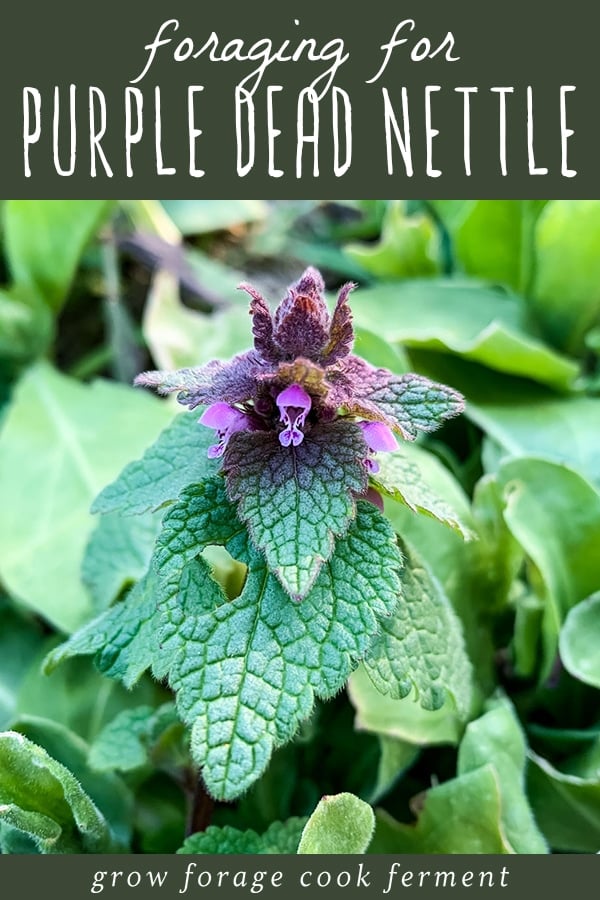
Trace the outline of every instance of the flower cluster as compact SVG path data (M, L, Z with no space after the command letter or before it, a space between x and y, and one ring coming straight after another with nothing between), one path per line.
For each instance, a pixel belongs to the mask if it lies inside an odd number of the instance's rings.
M309 437L312 428L346 417L355 423L364 440L364 464L371 475L379 471L374 453L395 450L398 445L394 433L413 441L419 430L431 431L446 419L459 413L463 407L462 397L451 389L414 374L396 375L385 369L373 367L352 353L354 335L348 298L354 286L350 283L343 286L331 316L324 299L324 285L320 272L309 267L287 293L272 315L264 298L248 283L239 286L251 296L250 310L253 320L254 349L238 355L228 362L213 361L202 367L182 369L175 372L146 372L136 377L136 384L153 387L164 394L178 391L178 401L190 409L206 406L198 422L215 430L216 442L209 450L209 457L222 457L236 434L243 431L277 433L281 449L296 448Z

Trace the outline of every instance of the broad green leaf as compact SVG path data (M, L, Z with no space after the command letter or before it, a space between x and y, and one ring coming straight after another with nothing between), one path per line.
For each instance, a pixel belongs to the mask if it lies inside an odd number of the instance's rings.
M458 744L464 727L452 701L448 698L441 708L435 710L423 709L413 691L401 700L380 692L373 683L362 665L351 674L348 684L348 692L356 711L355 725L358 730L370 732L382 736L404 741L414 746L444 744Z
M345 534L355 514L354 492L361 494L366 486L366 471L360 460L366 456L366 447L360 431L353 423L339 420L324 426L315 426L298 446L282 447L275 433L241 432L234 435L229 444L224 466L230 498L236 503L239 516L248 527L254 544L265 556L269 570L275 574L287 592L296 599L305 597L313 585L323 563L329 559L333 551L335 539Z
M600 844L600 777L597 772L594 778L585 778L565 774L554 767L545 759L530 751L530 764L528 770L527 785L533 809L539 825L552 848L559 851L596 853Z
M185 235L197 235L229 228L233 226L260 221L266 217L269 208L263 200L161 200L162 204L177 227Z
M14 289L8 291L0 290L0 358L20 364L28 362L43 353L47 348L52 338L53 331L52 314L43 302L31 296L24 290L18 291Z
M581 352L586 332L598 323L600 314L600 259L598 255L600 236L600 200L554 200L546 206L538 221L536 231L536 268L531 300L532 309L552 343L568 352Z
M386 368L394 373L402 374L410 371L410 363L402 348L397 344L391 344L375 333L365 328L355 328L355 338L353 350L355 354L368 362L376 368Z
M527 309L520 297L470 281L434 280L414 281L396 284L382 284L360 291L353 303L354 319L360 327L373 328L373 322L379 322L387 340L411 347L451 353L499 371L523 376L561 390L569 389L578 373L577 365L546 346L527 330Z
M559 639L559 646L561 659L566 669L575 677L582 681L600 689L600 593L597 593L574 606L567 614Z
M0 517L0 578L10 593L61 630L71 631L91 615L91 602L80 581L79 571L84 549L94 524L88 509L92 499L132 455L139 453L154 436L169 416L168 410L157 400L120 385L98 381L87 387L58 373L46 364L39 364L28 371L17 387L3 426L0 448L0 505L11 514Z
M47 752L17 732L0 733L0 819L32 837L41 853L96 852L111 852L116 848L105 819L69 770L52 758Z
M160 516L147 514L134 517L125 517L117 513L111 513L101 517L87 544L81 570L82 579L89 591L96 611L106 610L124 590L143 577L147 570L160 524Z
M5 244L9 269L16 284L37 294L55 311L62 307L83 251L109 213L114 200L7 200L4 207Z
M478 390L476 383L469 388L467 415L501 446L504 456L532 456L567 465L600 488L600 450L596 436L597 429L595 425L600 416L600 398L576 396L561 398L527 385L488 386L484 383Z
M216 358L226 359L252 346L251 322L246 297L236 290L239 283L244 280L241 273L226 273L226 289L218 291L226 296L227 304L209 315L193 311L182 303L179 297L177 278L168 272L159 272L155 275L146 303L143 322L144 337L159 368L169 370L201 365ZM209 277L208 284L212 285L213 279Z
M371 853L420 853L427 854L484 853L505 854L513 852L504 832L501 816L500 788L497 774L493 765L489 764L431 788L424 796L422 809L415 825L400 824L385 812L378 813L375 834L370 849Z
M12 730L21 734L30 741L42 748L57 762L61 764L73 775L107 821L113 835L122 846L127 846L131 838L131 824L133 809L133 797L123 781L110 772L100 774L92 769L88 761L89 746L77 735L64 726L46 718L22 716L13 723Z
M99 771L117 771L127 772L141 767L152 761L152 755L160 739L164 737L165 731L172 729L178 730L178 721L173 703L167 703L156 709L149 706L141 706L123 711L107 724L97 736L90 748L89 761L91 767Z
M177 852L184 854L289 854L296 853L306 818L295 817L283 822L273 822L263 834L259 834L253 830L242 831L230 826L210 826L202 833L195 834L188 838Z
M14 610L0 596L0 731L10 725L17 708L17 700L20 684L30 665L30 660L38 652L43 640L42 631L34 622L30 622L21 614Z
M415 458L419 452L415 453L410 458L402 453L393 453L385 454L378 459L379 471L374 475L370 475L370 480L379 492L405 505L414 512L423 513L458 531L466 540L474 536L445 499L437 495L422 475Z
M381 623L381 634L375 642L365 663L366 672L380 692L398 700L404 698L413 690L424 709L431 710L441 709L449 695L454 704L459 718L464 721L469 714L473 698L471 665L467 656L460 624L441 586L412 548L405 546L405 565L402 571L403 597L392 616Z
M459 265L466 273L504 284L524 293L528 291L535 266L534 235L536 222L547 201L543 200L435 200L430 202L448 230L452 239L453 249Z
M436 229L431 219L424 216L406 216L405 201L391 201L386 212L382 225L380 239L376 244L355 244L346 246L345 250L348 256L374 276L384 279L399 278L410 278L435 274L439 271L439 241Z
M600 495L579 475L566 467L541 460L524 458L506 461L496 476L503 489L505 501L504 518L509 528L537 569L541 578L541 597L545 604L542 626L543 655L541 677L548 676L556 654L559 631L568 612L575 604L589 596L600 585L600 560L597 549L600 544Z
M128 463L113 483L106 486L93 502L92 512L103 513L119 512L123 515L133 515L157 509L176 499L185 486L199 482L217 471L216 463L207 459L207 449L214 440L212 430L198 425L197 418L186 412L178 415L162 432L151 446L146 449L142 458Z
M375 819L371 806L350 793L341 793L336 795L323 797L305 825L298 848L298 854L341 854L364 853L367 849L373 834Z
M505 836L513 850L518 853L544 853L547 849L545 842L537 827L525 793L526 744L521 728L509 702L499 702L481 717L468 724L459 750L458 763L458 776L478 769L491 763L497 775L500 791L501 820Z

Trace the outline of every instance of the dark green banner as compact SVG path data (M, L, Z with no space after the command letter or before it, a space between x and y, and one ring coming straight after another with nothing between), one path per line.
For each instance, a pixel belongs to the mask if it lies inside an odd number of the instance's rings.
M148 1L87 4L59 0L51 4L14 4L3 11L1 66L2 196L51 198L158 195L216 197L397 196L480 197L588 197L597 195L600 130L597 125L596 8L583 0L565 4L433 0L395 4L379 0L351 7L340 2L275 3L271 0L206 4Z

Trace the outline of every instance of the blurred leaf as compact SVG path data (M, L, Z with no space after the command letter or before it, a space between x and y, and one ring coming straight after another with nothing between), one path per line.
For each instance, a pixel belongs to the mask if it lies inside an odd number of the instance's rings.
M360 291L353 302L354 318L359 326L378 332L384 332L387 340L403 343L407 346L452 353L473 360L498 371L521 375L562 390L569 388L578 372L578 366L549 348L527 330L527 312L522 298L470 281L430 280L377 285Z
M4 424L0 446L0 505L10 513L0 519L0 576L6 587L15 597L60 629L70 631L87 619L92 611L90 601L80 581L79 569L85 545L94 524L88 508L97 492L115 476L126 460L140 453L172 415L167 407L154 398L124 386L101 381L87 387L58 373L46 364L40 364L28 371L17 387Z
M124 710L108 723L96 737L90 749L89 762L93 769L101 771L117 770L124 772L133 770L151 762L151 753L166 730L176 726L177 730L182 729L173 703L167 703L156 709L149 706L142 706Z
M263 200L161 200L162 204L178 229L185 235L196 235L230 228L237 225L255 222L265 219L268 212L268 205Z
M30 666L30 660L40 649L43 639L41 630L32 622L28 622L25 617L14 610L0 597L0 730L6 728L11 722L17 707L17 695L21 681Z
M402 348L398 345L394 345L389 343L375 333L363 328L355 327L355 340L353 352L367 361L375 367L384 367L397 374L401 374L411 371L408 359Z
M167 272L159 272L154 277L152 286L147 299L143 323L143 333L154 360L159 368L169 370L190 366L201 365L215 358L227 359L236 353L249 348L252 344L251 321L247 311L247 302L233 292L241 279L236 279L230 295L232 301L236 301L230 308L207 315L195 312L183 305L179 297L176 279Z
M439 252L437 232L432 220L422 215L406 216L405 201L395 200L390 203L382 224L381 237L377 243L361 245L357 244L346 246L347 255L374 276L384 279L403 278L431 275L439 271Z
M375 821L372 807L349 792L335 795L323 797L305 825L298 848L298 854L345 854L364 853L370 842L373 833Z
M6 732L0 735L0 819L32 837L41 853L110 852L116 849L106 820L69 770L55 760L43 749L16 732Z
M430 203L440 217L451 237L455 254L461 267L464 272L506 285L524 293L528 290L533 272L534 262L534 236L535 224L548 200L431 200Z
M532 805L538 824L552 847L556 850L569 852L596 853L600 844L600 775L588 779L562 773L543 758L530 751L527 785Z
M44 304L29 296L20 296L28 292L21 290L21 294L14 289L10 291L0 290L0 358L21 363L26 363L43 353L47 348L52 338L53 332L52 314Z
M595 687L600 688L600 593L597 593L578 603L568 612L560 635L559 644L561 659L566 669L576 678Z
M396 783L406 771L415 762L419 755L419 748L404 740L381 734L379 735L380 755L376 783L372 790L368 799L372 803L376 803L391 790Z
M241 831L230 826L219 827L210 825L205 832L195 834L188 838L177 852L184 854L285 854L296 853L306 818L292 818L284 822L273 822L261 836L253 830Z
M412 745L457 744L462 733L463 727L457 714L454 704L449 698L441 708L434 710L423 709L414 692L399 700L383 694L377 689L361 665L350 677L348 684L348 692L356 711L356 729L365 730L379 735L404 741Z
M524 776L527 748L521 728L509 702L501 701L494 704L485 714L468 725L459 749L458 764L458 775L474 771L492 762L497 775L500 791L502 828L507 840L516 853L543 853L548 850L535 822L524 789Z
M378 813L375 836L370 848L371 853L478 853L504 854L513 852L504 833L501 817L501 798L497 773L491 763L434 787L427 791L424 797L422 810L415 825L401 824L384 812Z
M104 611L127 588L140 579L146 572L160 527L161 514L149 514L125 517L117 513L110 513L101 517L86 546L81 571L82 579L91 594L95 612Z
M572 353L582 352L586 332L600 323L600 255L598 251L600 244L600 200L553 200L544 210L537 224L535 239L537 253L535 279L532 294L532 307L545 332L555 346Z
M65 300L83 250L108 215L114 200L6 200L4 208L5 243L8 265L15 283L21 288L25 288L38 295L55 311L59 310Z
M523 458L506 461L499 470L498 479L503 488L506 505L504 517L509 528L541 575L544 601L542 678L548 675L554 661L560 628L568 611L577 603L590 595L600 585L600 558L597 549L600 544L600 495L579 475L566 467L541 460Z

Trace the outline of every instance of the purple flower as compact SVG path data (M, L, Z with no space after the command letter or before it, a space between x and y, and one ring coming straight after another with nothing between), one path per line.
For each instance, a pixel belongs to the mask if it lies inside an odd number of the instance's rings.
M242 430L246 430L251 427L251 421L248 415L226 403L218 402L208 407L199 419L199 423L216 430L219 442L208 449L209 458L221 457L232 434Z
M299 384L292 384L276 396L276 403L280 411L280 420L285 423L286 427L279 435L279 442L286 448L290 443L295 447L302 442L304 435L301 429L305 422L306 417L312 406L312 399Z
M463 399L456 391L416 374L397 375L383 368L376 368L351 353L354 338L348 298L355 285L348 283L341 288L334 311L330 314L324 298L324 283L318 271L309 267L297 282L291 286L273 314L261 294L249 284L240 285L250 296L254 349L238 355L228 362L213 361L201 367L168 372L147 372L137 377L134 383L153 387L163 394L177 392L179 402L191 409L201 405L209 405L199 422L217 430L219 441L208 453L212 458L227 454L227 443L241 430L277 433L282 451L291 452L310 437L311 430L344 417L355 423L365 441L364 465L373 473L379 467L372 457L375 452L395 450L397 445L393 432L408 440L415 440L419 431L434 431L443 421L460 413L464 407Z

